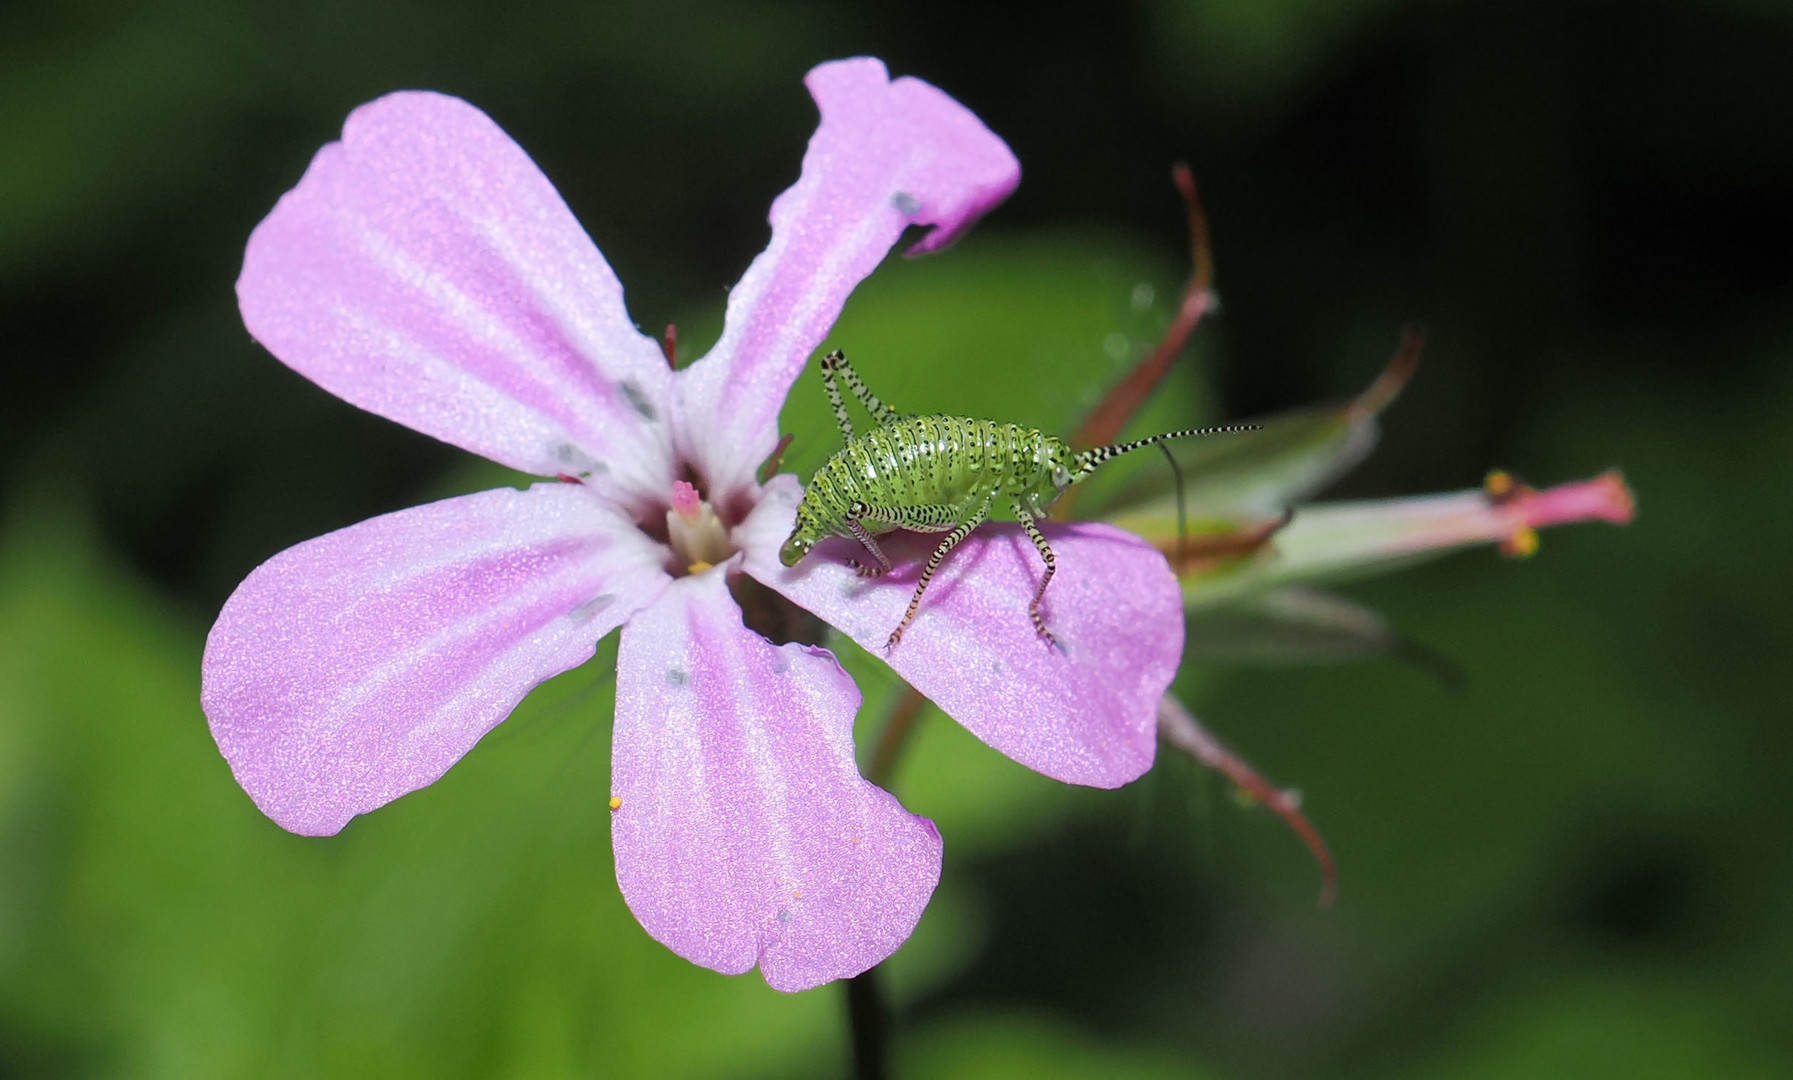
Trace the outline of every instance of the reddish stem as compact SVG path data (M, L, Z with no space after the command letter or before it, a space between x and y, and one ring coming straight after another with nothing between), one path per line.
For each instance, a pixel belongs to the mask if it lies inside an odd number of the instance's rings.
M1300 808L1299 799L1294 793L1276 788L1260 775L1248 762L1217 739L1174 697L1167 695L1160 702L1158 713L1159 731L1167 741L1195 757L1200 763L1220 772L1250 798L1265 805L1280 817L1305 844L1318 865L1322 879L1318 905L1323 909L1330 908L1339 892L1337 866L1324 840Z
M1173 165L1172 177L1185 203L1192 250L1193 273L1180 298L1177 313L1160 344L1097 404L1073 437L1073 445L1085 449L1113 443L1130 419L1136 414L1182 352L1191 335L1215 300L1211 287L1213 269L1206 216L1200 203L1193 175L1185 162Z
M677 369L676 356L677 334L676 325L669 323L666 328L662 342L663 352L669 367Z
M1402 328L1402 338L1393 357L1371 385L1351 403L1351 420L1357 421L1376 414L1393 401L1417 369L1426 341L1426 331L1418 324L1408 324Z
M776 445L772 453L762 465L757 476L758 482L762 485L766 484L782 464L784 453L794 438L794 433L785 433Z

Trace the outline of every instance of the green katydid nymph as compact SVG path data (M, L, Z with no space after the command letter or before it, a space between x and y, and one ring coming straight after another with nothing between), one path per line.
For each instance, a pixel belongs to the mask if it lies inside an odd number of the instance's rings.
M779 553L784 566L796 566L820 540L836 535L856 539L876 562L849 561L861 577L879 577L893 568L877 537L896 529L947 534L927 561L903 618L890 635L886 648L895 646L916 615L932 576L952 549L986 519L999 498L1004 500L1043 558L1045 569L1027 609L1037 633L1050 644L1055 642L1040 613L1041 600L1057 566L1054 553L1036 523L1069 487L1089 477L1099 465L1121 454L1180 438L1257 430L1258 425L1232 425L1174 431L1139 440L1077 452L1060 439L1015 424L944 415L901 415L877 398L859 378L838 349L820 360L824 387L846 444L815 472L797 508L795 526ZM867 410L875 426L856 436L837 384L837 377Z

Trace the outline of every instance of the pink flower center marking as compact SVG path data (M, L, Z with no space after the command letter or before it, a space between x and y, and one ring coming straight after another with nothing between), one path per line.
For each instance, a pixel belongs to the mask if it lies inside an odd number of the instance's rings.
M729 535L729 531L709 503L701 497L698 488L684 480L674 480L672 487L670 506L665 515L668 541L672 554L670 573L680 576L700 573L728 560L738 549Z

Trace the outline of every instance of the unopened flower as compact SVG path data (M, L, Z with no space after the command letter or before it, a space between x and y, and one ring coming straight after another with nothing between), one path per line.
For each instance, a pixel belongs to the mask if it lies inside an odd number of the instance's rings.
M1179 497L1160 482L1122 497L1103 517L1150 539L1175 561L1192 621L1246 609L1280 623L1370 632L1373 623L1348 617L1349 603L1311 587L1382 573L1471 544L1493 544L1511 558L1532 555L1539 547L1538 529L1587 521L1627 524L1635 512L1635 498L1617 470L1539 491L1501 470L1490 472L1481 488L1446 494L1333 503L1309 503L1307 498L1365 457L1376 443L1378 414L1393 400L1417 363L1420 338L1411 332L1393 362L1363 395L1342 405L1302 410L1262 420L1262 430L1226 446L1197 447L1184 456L1182 467L1191 479ZM1242 645L1235 625L1226 634Z
M1628 524L1635 511L1635 498L1617 470L1539 491L1500 470L1489 473L1481 489L1417 497L1311 504L1305 500L1366 456L1377 441L1377 416L1397 395L1417 365L1422 337L1411 329L1391 363L1363 394L1341 405L1303 409L1262 420L1262 430L1232 442L1191 446L1178 455L1189 484L1168 491L1162 478L1139 484L1114 498L1102 517L1146 537L1170 557L1179 574L1187 617L1187 657L1196 662L1224 664L1302 664L1386 656L1405 659L1455 682L1459 675L1450 661L1400 636L1375 612L1318 586L1394 570L1468 545L1493 544L1511 558L1535 553L1541 528L1588 521ZM1270 784L1242 757L1216 738L1174 697L1164 698L1159 727L1168 742L1229 777L1246 795L1282 816L1311 849L1323 873L1322 905L1336 893L1335 865L1319 834L1302 813L1299 798ZM1197 230L1197 284L1205 288L1203 234Z
M1007 147L970 112L933 87L861 58L818 66L806 80L823 114L797 183L773 203L771 241L730 294L724 333L708 356L677 372L627 315L617 279L543 174L489 118L463 101L431 93L397 93L360 108L251 237L237 294L249 331L282 361L344 400L516 469L557 480L469 495L379 517L288 549L253 571L227 602L206 644L202 698L215 738L242 786L270 818L291 831L318 836L438 778L540 682L587 660L602 636L621 626L610 800L618 883L648 933L691 961L728 973L759 967L771 986L792 991L861 972L907 938L938 879L942 844L932 825L859 776L850 733L860 694L825 650L775 644L745 626L728 581L744 572L876 650L908 601L910 580L860 581L844 562L816 559L788 570L777 559L801 489L791 475L758 482L786 393L853 290L909 225L933 226L913 252L939 250L1014 188L1019 170ZM921 616L888 661L908 682L994 748L1054 778L1113 788L1142 774L1154 758L1156 706L1181 657L1182 619L1175 578L1153 547L1105 524L1054 529L1060 569L1048 605L1061 649L1044 647L1024 614L1037 570L1033 547L1016 528L980 529L942 570Z

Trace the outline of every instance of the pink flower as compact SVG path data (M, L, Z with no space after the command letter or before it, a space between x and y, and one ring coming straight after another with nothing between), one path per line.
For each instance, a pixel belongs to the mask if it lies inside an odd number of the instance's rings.
M909 936L938 879L942 845L934 826L858 775L850 735L860 694L826 650L771 643L745 626L727 579L745 572L878 652L913 589L915 550L898 542L910 572L864 583L841 560L818 557L787 571L777 558L801 490L794 476L754 479L775 443L778 409L850 293L910 224L933 226L913 251L939 250L1013 189L1019 170L1007 147L968 111L928 83L889 77L876 59L822 64L806 80L823 116L796 183L772 205L772 241L729 295L725 333L708 356L676 373L626 314L618 281L545 177L491 120L465 102L431 93L396 93L360 108L251 237L237 291L246 325L280 360L347 401L516 469L568 481L484 492L382 516L288 549L253 571L226 604L207 641L201 697L217 743L244 789L270 818L293 832L319 836L441 776L537 684L590 658L600 637L621 626L613 752L613 839L619 887L644 929L685 958L723 973L759 968L772 987L794 991L869 969ZM1053 530L1060 569L1047 600L1060 651L1036 639L1025 608L1040 566L1018 530L987 526L954 553L890 664L907 680L990 745L1049 777L1115 787L1147 770L1155 749L1155 708L1181 657L1182 613L1176 582L1158 551L1111 526L1087 523Z

